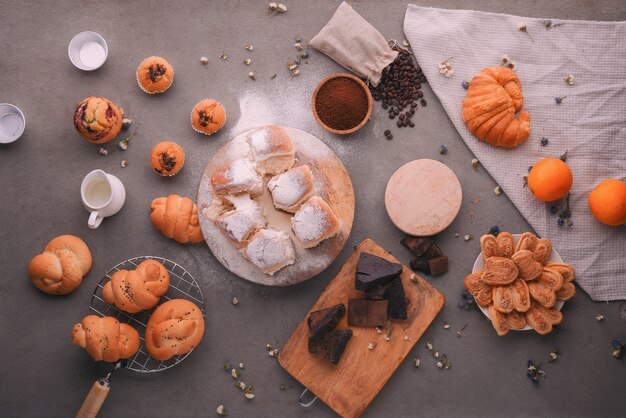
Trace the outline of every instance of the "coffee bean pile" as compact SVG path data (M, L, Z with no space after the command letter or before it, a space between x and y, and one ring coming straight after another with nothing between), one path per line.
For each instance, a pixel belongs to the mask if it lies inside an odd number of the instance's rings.
M398 119L396 124L399 128L406 127L414 127L415 125L411 119L418 108L418 101L423 106L428 105L421 90L421 85L427 81L420 67L414 63L409 51L396 46L393 49L399 52L398 56L395 61L386 68L383 72L380 82L376 87L370 86L372 97L375 101L382 101L382 108L388 111L388 115L390 119ZM384 135L389 139L388 135Z

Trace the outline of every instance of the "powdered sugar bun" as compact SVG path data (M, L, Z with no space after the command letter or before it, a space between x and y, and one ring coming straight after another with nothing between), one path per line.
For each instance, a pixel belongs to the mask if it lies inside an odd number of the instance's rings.
M293 230L297 239L302 247L307 248L312 248L316 246L321 242L336 235L341 229L341 221L335 214L330 206L319 196L313 196L303 204L293 217L291 221Z

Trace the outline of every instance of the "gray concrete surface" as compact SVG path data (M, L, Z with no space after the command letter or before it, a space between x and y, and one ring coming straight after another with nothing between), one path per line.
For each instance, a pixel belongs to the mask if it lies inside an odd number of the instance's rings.
M415 129L394 130L394 141L387 141L381 133L392 126L380 106L374 109L372 122L351 138L335 138L318 128L307 110L313 86L323 77L342 68L315 51L297 79L290 79L285 62L295 55L292 38L299 33L308 41L330 17L339 1L289 1L286 15L268 17L264 1L211 1L167 2L83 1L37 2L0 0L0 101L17 104L27 116L26 133L17 143L0 147L0 232L2 369L0 373L0 416L70 416L77 410L93 381L107 370L70 342L70 327L88 312L90 295L104 271L123 260L138 255L162 255L183 264L200 283L206 299L207 329L203 342L185 362L170 370L146 377L126 370L113 377L112 389L100 416L150 416L179 417L214 416L217 405L224 404L230 416L333 416L333 412L320 402L305 411L296 402L302 389L266 354L266 343L282 345L358 242L371 237L407 263L410 255L398 244L402 236L386 216L382 197L388 177L402 164L416 158L438 158L456 171L464 189L464 203L457 220L436 239L452 261L449 274L428 280L447 297L445 308L366 412L365 416L624 416L626 373L624 361L611 358L611 338L626 337L626 320L619 316L620 303L597 304L581 291L564 308L565 320L558 332L544 338L529 331L499 338L479 311L464 311L457 306L464 278L479 250L478 240L466 242L454 234L479 236L495 224L517 233L530 228L505 196L494 196L494 182L484 169L470 169L471 156L428 86L424 91L429 107L418 110ZM169 192L195 196L203 166L218 148L245 127L258 121L279 123L311 131L335 150L351 173L357 197L355 225L345 249L327 271L306 283L288 288L266 288L243 281L223 269L204 245L182 246L164 238L149 224L149 201ZM94 255L93 268L79 289L65 297L50 297L37 291L27 279L28 262L53 236L70 233L84 238ZM125 153L110 145L108 157L98 156L98 148L78 138L71 123L75 103L90 95L102 95L116 101L137 124L137 135ZM419 3L451 8L466 8L549 18L625 20L626 4L620 0L528 2L449 1ZM120 176L129 195L124 210L94 231L87 229L87 214L80 203L79 186L84 175L97 167ZM110 48L108 62L99 70L88 74L73 68L67 56L67 44L74 34L91 29L104 35ZM177 69L173 88L160 97L147 96L137 88L134 72L141 59L154 54L165 56ZM401 39L405 4L400 1L355 1L353 7L389 38ZM152 144L172 138L185 147L188 159L182 173L171 179L158 178L148 167L147 156ZM196 102L208 96L223 102L230 116L224 130L211 138L198 135L189 127L189 112ZM256 399L248 402L233 385L233 379L221 369L225 361L245 363L244 381L254 384ZM451 370L438 370L424 344L429 339L451 359ZM525 375L527 359L542 362L548 378L535 387ZM275 116L251 112L241 103L257 94ZM242 59L251 56L258 80L249 80ZM557 347L561 353L556 363L547 363L548 352ZM228 62L217 59L222 49L231 53ZM448 145L448 155L438 155L439 144ZM422 365L415 371L411 359L421 357ZM198 61L204 54L211 60L205 68ZM123 157L131 163L125 170L119 166ZM255 45L252 54L243 49L246 43ZM232 296L240 298L239 306L230 305ZM460 339L454 331L467 324ZM604 322L594 320L597 313L604 313ZM452 325L448 331L441 326L444 320Z

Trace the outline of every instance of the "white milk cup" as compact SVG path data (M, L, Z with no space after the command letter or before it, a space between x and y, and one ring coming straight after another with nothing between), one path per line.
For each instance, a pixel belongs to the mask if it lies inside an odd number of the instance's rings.
M81 186L81 196L83 204L88 211L91 212L88 222L89 228L96 229L105 217L111 216L117 213L122 207L125 201L126 194L125 189L121 181L112 174L108 174L101 170L97 169L89 173L83 180Z

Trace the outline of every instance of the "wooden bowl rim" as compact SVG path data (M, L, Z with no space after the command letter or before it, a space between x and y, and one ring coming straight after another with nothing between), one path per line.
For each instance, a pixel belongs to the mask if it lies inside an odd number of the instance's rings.
M350 134L355 132L361 128L370 120L372 111L373 103L371 92L365 83L357 76L347 73L336 73L328 76L319 82L312 96L312 112L318 124L328 131L335 134L342 135ZM349 78L356 81L366 93L368 104L368 109L366 114L362 121L356 126L347 130L340 130L334 129L328 126L319 118L316 107L316 99L321 87L331 80L340 77Z

